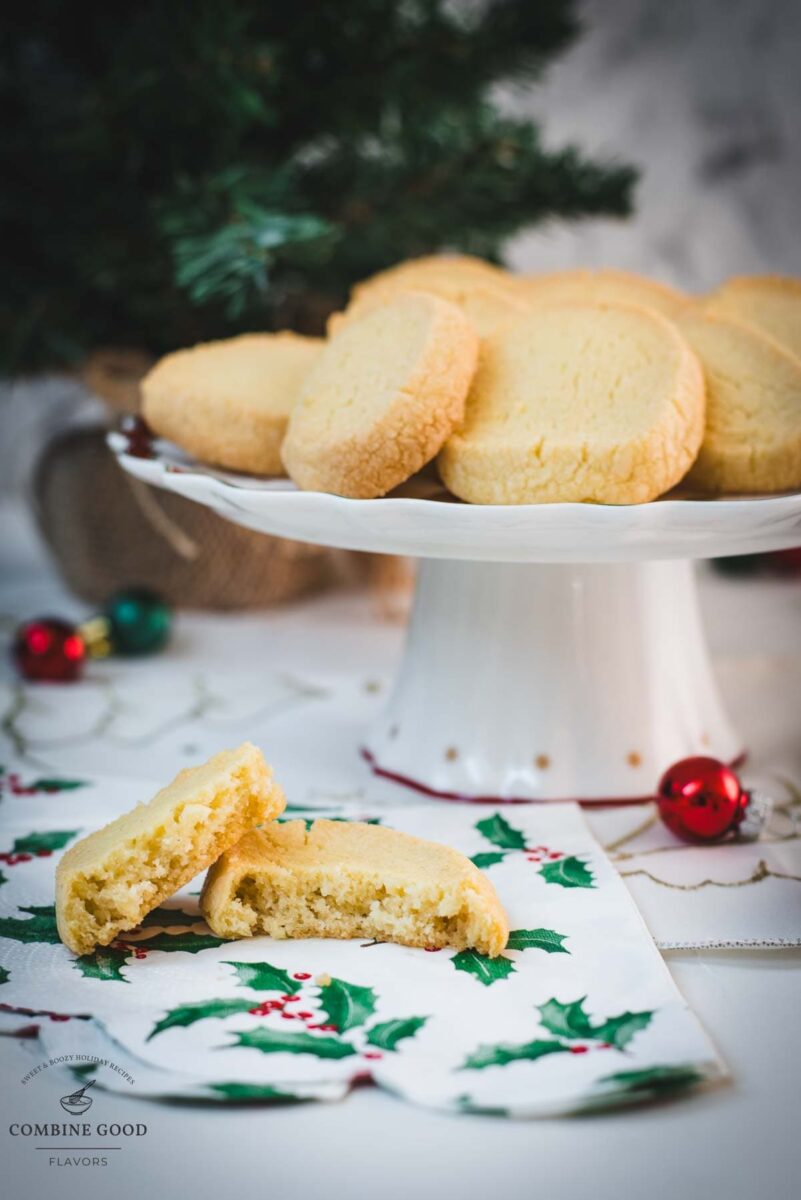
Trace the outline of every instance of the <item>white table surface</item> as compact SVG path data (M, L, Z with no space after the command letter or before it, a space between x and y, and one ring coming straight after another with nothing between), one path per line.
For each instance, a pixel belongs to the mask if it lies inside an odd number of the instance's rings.
M677 984L718 1045L733 1074L728 1086L673 1102L593 1117L540 1121L442 1115L412 1107L373 1088L359 1089L341 1104L270 1108L175 1106L98 1094L93 1119L148 1123L148 1136L112 1155L107 1168L50 1167L47 1155L7 1135L10 1121L59 1121L63 1079L43 1073L31 1087L19 1082L34 1060L28 1050L9 1037L0 1039L1 1192L12 1200L58 1194L61 1200L111 1193L123 1200L149 1193L210 1198L248 1188L289 1200L310 1197L441 1197L545 1197L561 1200L629 1197L742 1200L795 1198L801 1188L801 1036L797 1030L801 989L801 952L677 952L666 957ZM214 672L221 681L256 681L265 664L259 648L270 647L270 667L307 677L322 660L327 672L360 671L365 679L388 674L400 643L401 629L376 619L366 599L339 593L279 613L223 617L181 616L171 660L176 673ZM801 775L800 709L789 701L782 674L798 657L801 622L801 583L728 582L706 577L703 589L704 608L724 696L756 759ZM64 594L18 508L0 509L0 617L14 619L49 612L82 616L86 608ZM91 739L58 752L64 770L163 778L192 759L192 723L178 736L143 746L106 748ZM138 663L107 665L122 696L146 680ZM232 742L238 721L228 723Z

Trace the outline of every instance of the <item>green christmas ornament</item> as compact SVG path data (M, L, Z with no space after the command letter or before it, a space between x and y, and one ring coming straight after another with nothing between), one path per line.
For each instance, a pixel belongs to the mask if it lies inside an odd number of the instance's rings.
M116 593L107 601L104 612L110 624L111 641L115 652L122 655L142 655L156 652L163 648L169 638L172 616L170 608L158 594L143 588L131 588Z

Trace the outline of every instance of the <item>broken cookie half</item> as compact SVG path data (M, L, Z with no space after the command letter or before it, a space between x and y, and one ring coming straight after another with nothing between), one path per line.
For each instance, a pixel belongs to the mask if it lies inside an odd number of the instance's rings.
M256 824L273 819L283 811L286 801L259 749L247 742L235 749L221 752L202 765L184 770L152 799L76 843L61 859L56 874L56 917L61 940L77 954L85 954L114 940L121 932L133 929L151 911L221 855Z
M319 819L309 826L300 819L252 830L220 857L209 871L201 897L201 909L208 924L219 937L236 938L264 934L277 938L369 938L418 947L474 949L493 958L505 949L509 932L507 916L491 884L468 859L453 849L378 825Z

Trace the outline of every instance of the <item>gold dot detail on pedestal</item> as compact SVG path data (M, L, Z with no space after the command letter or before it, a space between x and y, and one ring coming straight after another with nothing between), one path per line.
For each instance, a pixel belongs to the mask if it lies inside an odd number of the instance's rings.
M542 770L545 770L549 768L551 764L551 758L546 754L538 754L534 759L536 767Z
M445 752L445 756L446 760L451 762L457 760L459 756L459 752L457 748L453 746L447 748Z
M628 754L626 760L629 765L634 768L639 767L642 763L642 757L638 752L634 751Z

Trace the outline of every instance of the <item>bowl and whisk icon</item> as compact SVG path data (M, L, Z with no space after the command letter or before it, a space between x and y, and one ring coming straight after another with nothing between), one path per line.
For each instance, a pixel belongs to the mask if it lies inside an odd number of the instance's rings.
M85 1094L94 1084L96 1080L91 1080L81 1088L70 1094L61 1098L60 1101L61 1106L64 1110L72 1115L80 1115L86 1112L91 1107L93 1100Z

